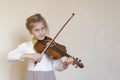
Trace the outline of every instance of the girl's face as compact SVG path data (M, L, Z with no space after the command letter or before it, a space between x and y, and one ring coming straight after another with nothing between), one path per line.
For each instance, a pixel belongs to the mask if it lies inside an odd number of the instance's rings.
M34 25L32 29L31 34L32 34L34 39L37 40L43 40L45 38L47 31L47 30L43 23L41 22L36 22L38 23L34 23Z

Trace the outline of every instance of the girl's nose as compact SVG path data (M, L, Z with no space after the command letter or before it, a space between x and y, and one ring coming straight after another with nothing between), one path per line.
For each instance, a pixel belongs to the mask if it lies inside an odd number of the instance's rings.
M43 31L41 30L39 30L39 34L43 34Z

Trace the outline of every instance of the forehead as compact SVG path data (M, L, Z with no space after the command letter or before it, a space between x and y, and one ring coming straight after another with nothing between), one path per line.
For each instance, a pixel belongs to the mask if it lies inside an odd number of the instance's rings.
M34 22L32 29L40 28L45 27L44 23L42 22L36 22L35 24Z

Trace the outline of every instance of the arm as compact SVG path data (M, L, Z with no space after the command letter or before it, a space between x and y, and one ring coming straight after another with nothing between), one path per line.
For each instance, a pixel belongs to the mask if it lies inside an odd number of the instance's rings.
M24 61L24 59L30 59L38 62L39 61L40 61L42 57L41 56L40 54L36 53L26 53L28 49L26 48L28 48L27 43L23 43L20 45L15 49L8 53L7 58L8 61Z
M53 61L53 65L56 70L58 71L62 71L66 69L67 69L68 66L72 63L73 63L73 58L69 57L70 58L65 58L67 59L63 62L61 59L55 60Z
M26 45L27 44L23 43L20 45L15 49L9 52L7 56L7 60L10 61L24 61L24 59L21 59L21 55L25 53L26 51Z
M40 62L42 58L42 55L38 53L35 53L31 54L23 54L21 55L21 59L29 59L34 61L35 63L35 61Z
M73 63L73 58L70 57L68 58L63 62L62 66L65 70L69 65L69 64Z

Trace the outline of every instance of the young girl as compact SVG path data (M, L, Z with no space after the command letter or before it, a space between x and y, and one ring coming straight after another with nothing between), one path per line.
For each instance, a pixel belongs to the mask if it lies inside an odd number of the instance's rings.
M25 42L21 44L15 49L8 53L7 60L10 61L22 61L27 60L28 62L28 66L27 71L26 80L56 80L55 74L54 73L54 69L56 69L58 71L62 71L66 69L67 69L68 65L72 63L73 63L73 58L69 57L68 59L67 57L65 61L63 61L60 59L55 60L49 57L45 54L41 55L41 54L36 52L33 47L34 47L34 45L38 40L42 40L47 36L48 28L47 24L44 18L39 14L36 14L31 16L26 20L26 27L30 33L33 37L31 41ZM37 63L35 66L34 63L36 60L37 62Z

